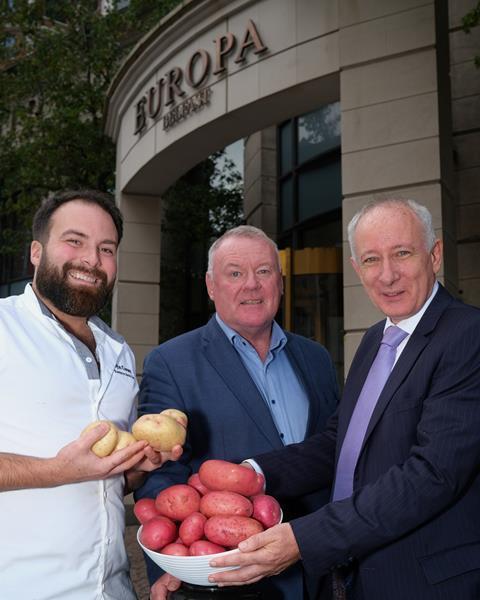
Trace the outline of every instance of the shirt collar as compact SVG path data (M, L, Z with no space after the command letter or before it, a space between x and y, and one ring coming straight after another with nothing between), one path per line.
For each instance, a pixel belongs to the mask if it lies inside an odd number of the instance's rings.
M412 334L425 312L432 301L439 288L438 281L435 281L432 291L430 295L427 300L422 307L417 313L412 316L397 323L396 325L409 334ZM395 325L388 316L386 319L384 330L390 326Z
M272 329L269 350L272 352L283 348L287 342L287 338L281 327L274 320L272 323ZM233 346L236 339L242 340L249 344L248 340L245 340L240 334L230 327L219 317L218 313L215 313L215 317L220 327L232 344Z
M45 304L37 295L34 291L31 283L27 283L25 287L24 293L24 297L30 309L34 310L36 312L40 311L40 313L49 318L54 319L53 315L49 309Z
M25 288L24 292L27 303L32 309L41 311L40 312L45 316L59 324L59 322L47 306L37 295L33 289L31 283L28 283ZM112 329L103 321L97 316L93 316L88 319L89 325L92 325L109 337L118 343L123 344L125 341L123 337L117 332Z

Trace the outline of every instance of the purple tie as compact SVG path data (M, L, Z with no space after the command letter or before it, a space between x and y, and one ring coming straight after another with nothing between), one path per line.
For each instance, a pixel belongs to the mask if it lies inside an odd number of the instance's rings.
M350 496L353 491L353 479L356 465L368 425L379 397L394 365L397 347L405 338L409 334L396 326L390 326L385 331L379 349L370 369L354 409L340 453L337 466L333 497L333 500L340 500Z

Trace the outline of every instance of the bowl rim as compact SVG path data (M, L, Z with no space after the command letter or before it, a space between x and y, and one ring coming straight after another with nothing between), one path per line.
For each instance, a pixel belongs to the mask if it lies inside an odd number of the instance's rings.
M153 553L162 557L168 560L173 558L174 559L181 559L187 561L191 561L201 559L207 559L211 560L215 557L223 556L227 554L238 553L241 551L237 548L223 551L219 553L193 556L189 555L187 556L177 555L173 555L165 554L159 551L151 549L142 544L140 540L140 536L143 524L138 527L136 538L137 536L137 541L141 548L148 553ZM215 567L211 567L212 569Z
M174 555L164 554L159 551L150 549L143 545L140 540L140 534L144 524L140 524L137 531L136 537L138 543L144 552L149 553L153 553L162 557L168 559L172 557L176 559L182 559L187 561L202 558L208 558L212 559L215 557L223 556L229 554L240 552L239 548L234 548L230 550L226 550L219 553L204 555L190 556ZM280 507L280 518L278 524L283 523L283 511ZM212 569L215 567L211 567Z

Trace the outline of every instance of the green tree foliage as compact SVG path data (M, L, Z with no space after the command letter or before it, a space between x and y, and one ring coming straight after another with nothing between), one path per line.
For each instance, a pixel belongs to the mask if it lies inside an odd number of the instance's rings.
M164 198L166 207L163 220L161 281L162 285L160 300L161 341L165 340L205 323L212 309L205 291L204 277L207 269L207 254L210 244L227 230L242 223L243 188L241 176L230 159L222 151L202 162L190 171L168 190Z
M23 277L29 264L27 255L31 217L42 198L51 191L87 187L110 191L114 190L115 146L104 133L103 114L107 90L122 60L141 36L154 27L181 0L131 0L126 9L116 11L123 3L112 0L112 9L103 15L97 10L98 2L90 0L0 0L0 255L0 282L10 279L12 271ZM220 173L213 156L199 165L174 185L167 195L165 218L165 238L172 241L174 252L165 252L162 261L162 299L166 306L172 303L172 334L190 325L192 310L201 320L207 308L206 298L195 301L191 293L198 289L190 283L203 277L205 264L198 256L204 256L210 240L238 222L241 217L242 192L239 173L235 172L231 163L226 162Z
M67 188L88 187L112 191L114 183L115 150L113 143L103 132L103 110L107 89L122 59L137 40L177 4L180 0L132 0L126 9L101 14L93 0L1 0L0 7L0 249L1 254L17 252L28 231L32 213L42 197L50 191Z
M478 2L476 6L467 13L462 19L462 26L465 33L470 33L471 29L479 25L480 23L480 2ZM476 55L474 58L474 61L477 68L480 68L480 56Z

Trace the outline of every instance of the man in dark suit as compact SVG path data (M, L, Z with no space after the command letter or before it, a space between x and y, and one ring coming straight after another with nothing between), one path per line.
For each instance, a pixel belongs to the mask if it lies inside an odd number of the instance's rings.
M229 231L211 246L206 281L208 293L215 304L216 313L206 325L162 344L151 352L145 361L140 393L139 410L141 414L175 408L187 413L189 420L187 440L181 462L171 463L149 477L144 485L136 493L136 497L155 497L161 489L176 483L185 483L205 459L241 460L245 455L267 452L301 440L323 430L327 420L337 407L337 382L331 358L323 346L306 338L283 331L274 320L282 295L282 278L277 247L261 230L250 226L242 226ZM303 593L302 573L299 564L280 577L263 582L264 597L270 600L301 600ZM329 500L326 491L298 498L290 505L279 497L286 518L307 514ZM152 597L164 592L169 578L163 577L152 592ZM162 571L147 561L150 581L154 582Z
M334 484L332 501L309 515L275 527L241 543L241 557L217 559L218 566L235 563L242 565L239 570L215 575L215 579L230 585L248 583L277 572L300 559L307 575L311 597L375 600L444 600L480 598L480 310L457 301L436 280L442 258L442 243L436 239L428 210L412 201L385 200L367 205L354 217L349 227L352 262L371 300L388 317L367 331L350 368L342 400L326 431L282 450L254 457L266 476L267 493L283 494L289 491L301 494ZM403 334L393 345L394 365L377 394L363 392L379 372L377 357L383 356L388 329ZM360 444L354 442L361 431Z

